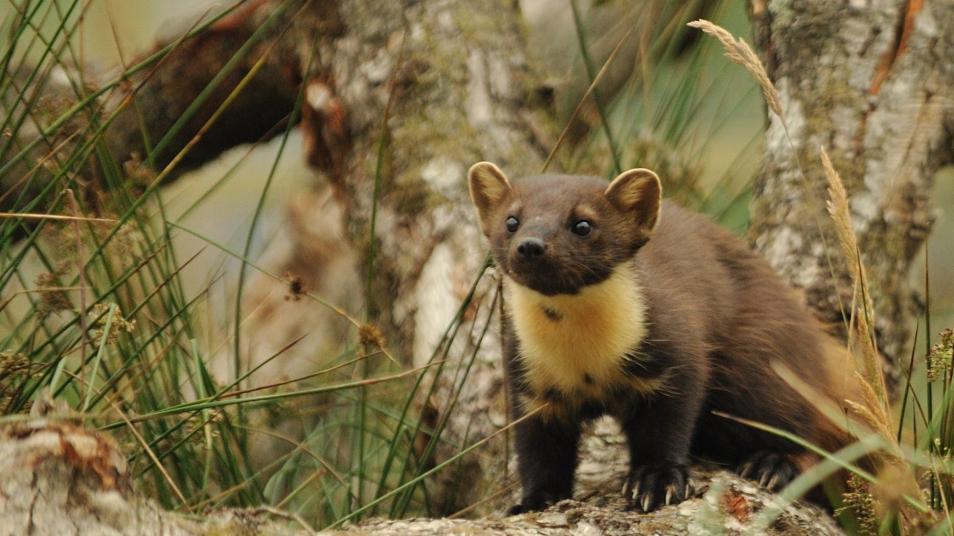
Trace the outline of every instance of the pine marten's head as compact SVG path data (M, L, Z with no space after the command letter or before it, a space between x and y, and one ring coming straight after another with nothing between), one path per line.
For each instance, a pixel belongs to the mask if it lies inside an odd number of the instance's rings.
M517 283L546 295L575 294L583 287L606 280L618 265L632 258L636 251L647 242L658 220L661 201L661 184L656 174L646 169L633 169L622 173L609 184L596 177L556 175L531 176L511 183L498 167L488 162L480 162L471 167L468 175L470 194L478 212L481 228L490 241L494 259L501 270Z

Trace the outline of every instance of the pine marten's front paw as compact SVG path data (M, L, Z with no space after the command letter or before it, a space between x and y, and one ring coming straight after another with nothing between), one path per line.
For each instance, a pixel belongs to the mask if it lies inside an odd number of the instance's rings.
M510 507L507 511L507 516L518 515L532 510L528 508L521 502Z
M761 486L771 491L779 491L794 479L799 471L786 455L768 451L758 451L738 467L737 472L741 477L755 481Z
M643 465L634 467L630 472L628 479L623 491L629 505L644 512L651 512L664 505L677 504L683 501L692 495L693 489L687 466L680 464L667 464L663 465Z
M513 506L508 510L507 515L515 515L527 512L542 510L559 501L570 497L570 493L564 493L549 491L542 491L525 495L522 499L520 503Z

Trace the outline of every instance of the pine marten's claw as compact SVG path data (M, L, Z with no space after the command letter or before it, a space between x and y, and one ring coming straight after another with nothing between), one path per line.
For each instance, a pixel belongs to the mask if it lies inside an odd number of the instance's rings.
M798 470L786 455L769 451L759 451L738 467L737 472L741 477L755 481L761 486L771 491L777 491L783 488L798 474Z
M662 506L677 504L689 497L692 490L686 466L679 464L668 464L664 465L645 465L635 467L631 472L625 488L625 496L630 507L638 509L644 512L651 512Z
M746 462L742 464L737 468L737 474L743 478L749 478L752 471L752 462Z

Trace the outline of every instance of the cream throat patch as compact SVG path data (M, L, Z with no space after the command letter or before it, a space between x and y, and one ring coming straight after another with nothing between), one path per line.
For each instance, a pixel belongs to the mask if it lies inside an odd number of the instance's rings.
M645 299L635 272L629 263L622 263L605 281L584 287L576 294L544 295L505 277L506 297L510 316L519 340L519 357L523 362L529 387L538 394L554 388L571 396L580 395L599 398L606 386L634 383L635 378L625 378L624 363L628 354L640 344L647 334ZM658 387L653 380L641 379L634 387L654 390Z

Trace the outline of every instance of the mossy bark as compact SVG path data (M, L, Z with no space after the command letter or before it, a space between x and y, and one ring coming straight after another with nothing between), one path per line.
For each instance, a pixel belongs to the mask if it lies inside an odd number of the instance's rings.
M900 360L910 353L913 317L921 312L921 301L908 283L912 260L927 238L934 219L929 195L937 168L954 161L954 44L954 2L947 0L930 2L885 0L834 2L823 0L751 0L750 5L757 45L771 77L780 92L785 121L770 113L765 145L764 167L755 189L750 234L755 247L796 286L805 290L808 301L832 326L842 326L853 297L848 271L825 206L827 184L819 156L821 147L828 152L848 191L854 228L865 264L876 313L876 335L894 384L901 378Z
M535 112L530 85L533 79L524 56L519 13L514 3L506 0L443 0L430 2L349 0L339 3L337 10L346 30L322 54L329 76L310 81L315 98L305 100L309 160L333 188L335 202L342 210L341 229L355 257L358 277L356 292L363 295L368 321L378 326L390 348L407 365L422 366L429 361L450 321L465 299L485 257L486 246L480 235L464 180L469 165L480 160L494 160L516 175L538 169L545 155L528 131L527 117ZM487 277L466 312L457 336L436 359L447 359L437 389L420 412L429 419L428 426L446 423L439 446L429 463L445 459L460 447L487 436L507 422L495 319L488 317L495 287ZM451 513L499 487L505 468L506 436L500 436L485 452L446 469L432 489L437 512ZM334 127L344 117L348 129ZM492 327L478 344L487 322Z

